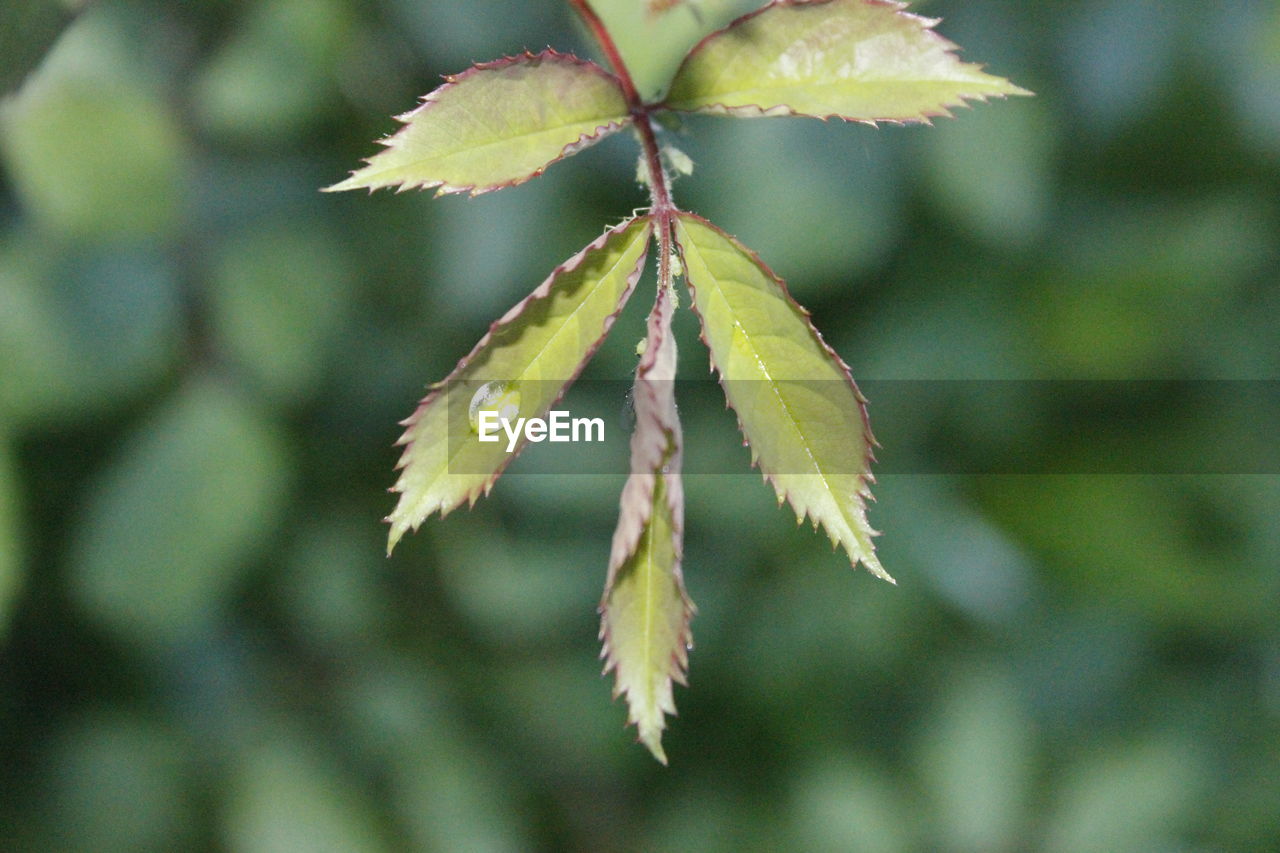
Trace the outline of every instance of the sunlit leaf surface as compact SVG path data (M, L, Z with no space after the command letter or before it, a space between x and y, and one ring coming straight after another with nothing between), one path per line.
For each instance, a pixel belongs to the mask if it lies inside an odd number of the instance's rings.
M394 489L401 497L390 517L389 548L433 512L447 513L464 502L472 503L490 488L507 463L518 453L523 441L509 454L506 439L483 443L469 420L476 400L501 410L512 405L520 417L543 417L584 366L613 323L640 275L650 234L649 218L638 218L611 229L552 273L538 288L499 319L459 366L427 396L406 423L407 429L399 442L406 447L399 466L404 469Z
M865 510L874 441L867 422L864 402L846 367L809 322L807 313L791 299L782 282L745 247L701 218L682 213L676 232L704 337L730 403L751 446L753 460L772 483L780 500L789 500L799 517L821 523L834 543L843 546L855 564L860 561L876 576L891 580L876 557Z
M985 73L978 65L960 62L954 53L955 46L931 30L936 21L904 12L905 4L883 0L828 0L824 2L787 2L783 0L744 17L705 39L694 49L678 71L666 101L673 109L725 113L741 116L799 115L860 121L927 121L966 101L1029 93L1003 79Z
M549 50L481 64L448 79L447 83L426 96L418 108L397 118L406 126L382 142L387 148L367 160L369 164L329 190L394 187L402 189L439 187L438 193L461 192L481 193L524 182L541 174L548 165L576 152L624 126L630 117L618 80L593 63Z

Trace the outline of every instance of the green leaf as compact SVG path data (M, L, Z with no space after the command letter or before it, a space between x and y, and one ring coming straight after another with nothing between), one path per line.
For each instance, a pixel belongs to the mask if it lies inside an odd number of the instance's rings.
M38 63L72 16L72 10L67 3L56 0L23 0L23 2L11 2L0 4L0 55L5 57L4 63L0 64L0 95L6 94L18 86L22 80Z
M19 526L18 484L13 465L9 439L0 428L0 648L4 647L4 640L9 618L10 608L20 589L23 559Z
M638 726L639 738L660 762L667 763L660 741L666 714L675 714L672 680L685 683L693 606L686 593L682 579L683 490L680 476L681 438L673 391L677 357L671 319L674 309L674 292L662 285L649 321L645 350L637 370L635 394L636 428L631 440L632 472L622 492L620 519L614 535L606 585L600 609L605 672L616 671L615 696L626 693L629 709L628 720Z
M631 479L645 478L651 487L651 511L633 554L611 572L602 606L601 638L604 642L605 673L616 670L615 697L625 692L629 706L628 722L637 725L640 740L661 763L668 763L660 741L666 714L674 714L673 679L684 685L690 639L689 623L694 609L685 591L681 572L683 503L677 479L661 474L633 475Z
M282 724L265 725L231 768L221 829L226 849L235 853L287 853L301 849L318 853L381 853L391 848L383 837L374 805L369 800L366 787L316 748L315 741L304 732Z
M306 397L321 380L334 339L348 310L353 275L340 241L330 239L318 224L272 223L259 218L250 232L232 237L219 247L209 283L210 324L224 352L276 401L295 402Z
M437 384L404 425L408 427L398 443L406 446L398 467L404 469L394 489L401 496L390 517L389 552L408 529L416 529L426 517L438 510L443 516L465 502L472 504L490 489L502 471L524 446L523 438L509 454L505 434L497 442L481 442L472 420L474 403L481 400L500 409L515 404L519 417L544 417L593 354L629 296L642 269L652 226L646 216L617 225L553 272L539 287L492 325L488 333L443 382Z
M0 159L21 201L38 223L55 231L79 236L144 237L170 234L182 221L185 147L181 129L170 105L127 72L101 67L95 53L113 22L86 12L64 34L39 69L29 76L17 94L0 102Z
M958 61L952 44L931 30L938 21L903 12L906 4L884 0L779 0L707 37L689 53L676 75L665 103L671 109L728 114L747 117L797 115L858 121L926 122L932 117L949 115L948 108L994 96L1031 94L1005 80L982 72L980 66Z
M426 96L418 108L397 118L406 126L382 142L387 148L367 160L368 165L327 190L394 187L403 189L438 187L438 194L458 192L482 193L518 184L540 175L547 166L582 149L625 126L631 119L618 79L593 63L548 50L477 65L457 76L447 77L446 84Z
M284 505L289 481L287 455L276 429L230 387L203 377L184 389L135 434L90 490L85 514L71 527L77 534L71 546L71 591L81 607L125 638L146 642L179 641L208 627L251 565L247 559L264 543Z
M832 541L844 547L855 565L859 560L876 576L892 581L876 557L865 509L874 444L863 399L844 364L809 322L808 314L792 300L783 283L751 251L700 217L681 213L675 235L682 252L687 279L714 367L719 371L729 404L736 410L743 433L751 445L753 461L773 485L780 501L789 500L799 519L808 518L824 527Z

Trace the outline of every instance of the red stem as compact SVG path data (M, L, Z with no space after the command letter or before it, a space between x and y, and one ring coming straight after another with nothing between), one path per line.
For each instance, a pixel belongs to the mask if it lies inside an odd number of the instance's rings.
M667 176L663 168L652 119L653 105L647 103L641 98L628 68L607 28L586 0L568 0L591 32L618 78L639 136L648 173L651 192L651 212L657 226L662 257L660 261L660 281L665 286L670 284L669 265L671 223L677 211L671 197Z

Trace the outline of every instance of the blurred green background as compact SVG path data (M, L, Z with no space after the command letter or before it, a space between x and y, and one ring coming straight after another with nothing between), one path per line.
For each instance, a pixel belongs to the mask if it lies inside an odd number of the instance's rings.
M1194 851L1274 850L1280 840L1280 475L881 476L871 517L896 588L870 579L779 508L721 422L690 423L686 455L727 453L729 474L690 478L685 573L698 610L690 679L667 737L668 770L637 745L599 672L596 611L623 476L508 475L476 509L429 522L388 560L382 552L399 421L511 303L645 197L634 182L634 142L618 135L524 186L477 199L318 193L347 173L442 74L529 47L591 52L561 2L405 0L106 0L88 5L8 0L0 16L0 849L51 851L707 850ZM860 379L1280 379L1280 7L1273 2L940 0L917 4L973 59L1039 94L965 110L931 128L865 127L797 120L690 120L675 140L698 164L675 194L750 244L783 276ZM881 423L871 411L886 454L1005 443L1069 460L1083 436L1014 409L937 403ZM661 34L644 31L635 0L602 3L650 89L699 30L751 3L704 2L701 23L678 11ZM1249 460L1249 445L1215 427L1166 444L1168 408L1137 405L1121 413L1128 450L1158 456L1227 445ZM649 300L644 286L587 375L627 377ZM688 311L681 316L683 373L704 376L707 362Z

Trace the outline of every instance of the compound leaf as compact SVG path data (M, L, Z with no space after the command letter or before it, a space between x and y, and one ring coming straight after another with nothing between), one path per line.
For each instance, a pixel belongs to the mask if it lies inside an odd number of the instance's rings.
M387 148L367 160L368 165L327 190L394 187L399 190L438 187L438 194L467 191L474 195L518 184L540 175L547 166L582 149L625 126L631 120L619 81L596 64L550 50L475 65L424 97L421 106L397 118L406 125L381 143Z
M889 0L778 0L708 36L689 53L674 79L665 104L671 109L728 114L747 117L797 115L867 122L926 122L932 117L949 115L948 108L994 96L1031 94L1005 80L985 73L978 65L960 62L953 51L957 47L932 30L937 21L902 11L906 4Z
M406 447L398 466L403 471L393 490L401 495L388 520L391 524L388 547L389 552L408 529L415 529L432 512L446 514L465 502L473 504L492 484L524 445L523 437L509 453L507 437L498 429L495 441L481 441L476 422L477 405L491 406L514 423L516 417L544 417L593 354L630 295L643 266L651 228L649 217L640 217L614 227L554 271L536 290L501 317L447 378L436 385L404 424L407 428L398 443Z
M800 520L806 517L823 526L832 541L844 547L855 565L860 561L876 576L892 581L876 557L865 509L874 444L863 399L844 364L809 321L807 312L792 300L783 283L752 252L699 216L681 213L676 231L688 282L714 366L719 372L729 404L736 410L743 433L751 445L753 461L773 485L780 503L788 499Z

